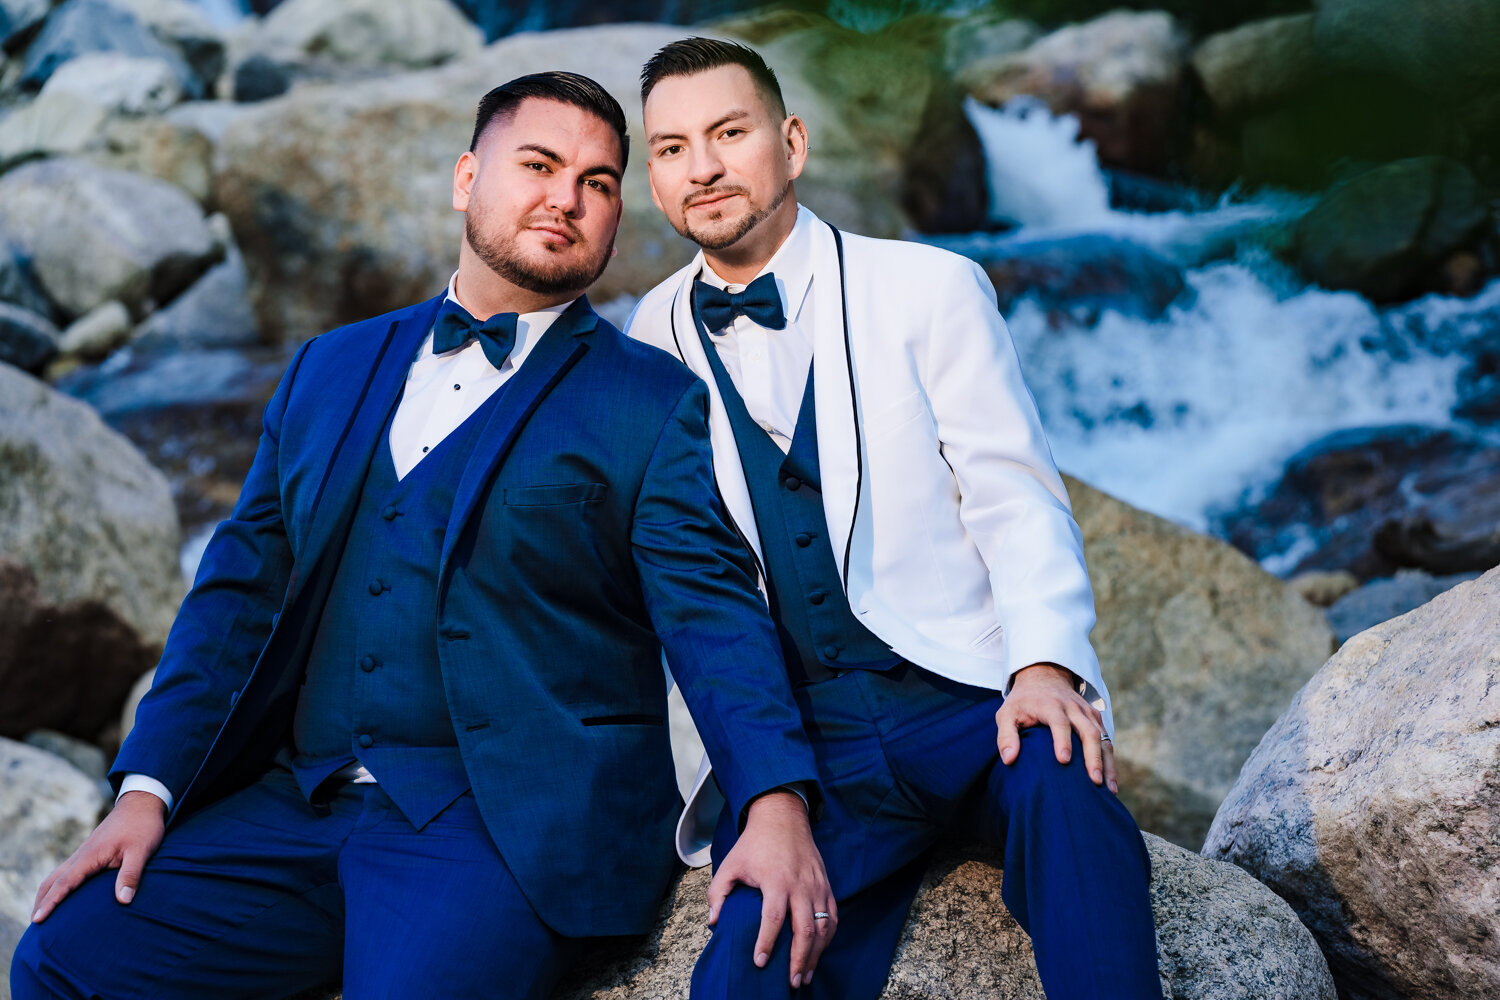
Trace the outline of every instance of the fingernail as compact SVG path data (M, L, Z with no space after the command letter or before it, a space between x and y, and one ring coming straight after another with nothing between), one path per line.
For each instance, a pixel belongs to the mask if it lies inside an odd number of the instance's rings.
M803 981L803 985L807 985L811 982L815 970L809 970L804 974Z
M793 988L799 988L802 984L802 977L800 973L792 976L791 983Z
M120 889L118 893L119 901L123 904L129 904L132 900L135 894L135 889L126 885Z
M41 909L42 908L38 907L31 916L31 922L37 922L41 913Z
M760 968L762 968L767 964L769 956L764 952L756 953L755 960L755 965Z

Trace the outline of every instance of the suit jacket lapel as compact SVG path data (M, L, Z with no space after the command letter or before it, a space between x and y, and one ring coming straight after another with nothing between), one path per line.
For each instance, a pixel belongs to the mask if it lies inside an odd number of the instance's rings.
M457 489L443 544L439 580L445 583L451 555L482 493L522 427L540 402L588 349L585 338L595 330L599 320L584 297L580 297L548 328L519 369L502 389L502 395L488 417L477 444L468 459Z
M405 319L392 324L369 369L350 373L350 377L363 378L364 387L336 446L314 502L314 511L305 551L312 554L311 568L296 581L305 587L310 581L331 576L371 461L392 408L396 405L413 358L430 330L446 292L414 308Z
M815 292L814 311L814 394L823 505L836 561L848 586L849 545L862 485L862 441L858 424L855 373L851 371L852 346L847 337L845 306L846 289L839 251L832 228L818 220L813 227L812 248Z
M711 398L709 420L715 476L722 498L731 517L755 553L758 562L764 559L745 474L726 408L697 331L691 303L693 283L704 265L701 251L687 270L675 295L671 313L672 330L679 356L706 385Z

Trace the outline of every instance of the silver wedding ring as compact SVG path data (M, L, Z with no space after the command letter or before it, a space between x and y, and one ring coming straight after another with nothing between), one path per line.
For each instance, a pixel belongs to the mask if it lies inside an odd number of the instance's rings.
M1100 739L1101 743L1113 743L1111 738L1106 732L1105 734L1101 734Z
M813 919L818 920L830 918L830 914L827 912L818 911L813 914Z

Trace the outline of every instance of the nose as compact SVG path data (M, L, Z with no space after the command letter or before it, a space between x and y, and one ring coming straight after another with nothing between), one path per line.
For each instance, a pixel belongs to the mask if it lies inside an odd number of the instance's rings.
M702 186L710 186L722 177L724 172L722 163L711 144L700 144L690 150L689 179L692 183Z
M566 216L576 215L581 203L579 192L579 179L567 171L559 171L552 175L546 191L546 201L548 209Z

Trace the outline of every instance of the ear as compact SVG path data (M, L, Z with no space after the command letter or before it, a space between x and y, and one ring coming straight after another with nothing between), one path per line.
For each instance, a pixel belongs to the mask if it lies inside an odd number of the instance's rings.
M804 168L810 146L808 132L805 124L799 116L791 114L784 121L782 129L788 167L788 179L793 180L800 176Z
M460 157L455 165L453 182L452 205L453 209L460 212L467 212L470 193L478 171L478 158L472 151L466 151Z

